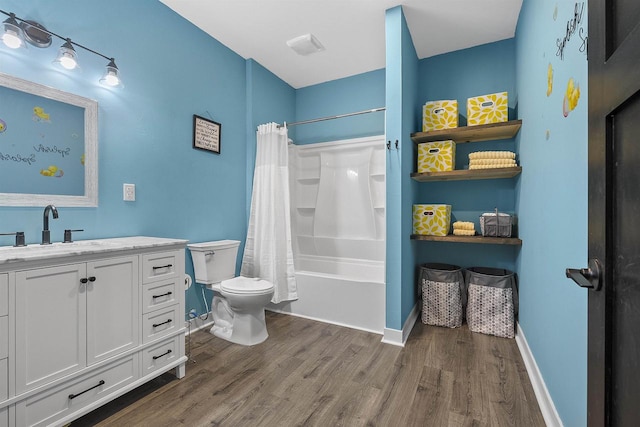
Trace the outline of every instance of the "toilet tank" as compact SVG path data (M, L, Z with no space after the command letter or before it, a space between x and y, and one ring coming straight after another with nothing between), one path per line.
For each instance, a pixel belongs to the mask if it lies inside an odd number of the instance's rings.
M231 240L216 241L188 244L187 246L190 252L194 266L195 280L198 283L210 285L235 277L235 270L238 248L241 241Z

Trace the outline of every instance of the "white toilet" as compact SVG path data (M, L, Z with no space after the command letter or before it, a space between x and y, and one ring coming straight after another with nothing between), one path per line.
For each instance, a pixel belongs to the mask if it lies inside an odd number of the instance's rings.
M214 294L211 306L214 324L210 332L220 338L239 344L249 346L262 343L268 336L265 319L264 308L270 301L274 292L274 286L271 282L257 278L235 277L235 268L238 249L240 242L233 240L223 240L217 241L188 244L194 266L196 282L207 286Z

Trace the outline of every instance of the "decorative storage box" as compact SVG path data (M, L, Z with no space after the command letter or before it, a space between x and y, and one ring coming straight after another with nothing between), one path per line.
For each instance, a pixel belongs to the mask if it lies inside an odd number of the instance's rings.
M451 210L451 205L435 204L418 204L413 206L413 233L420 235L445 236L449 233L450 228Z
M455 167L455 157L456 145L453 140L447 140L443 141L437 141L418 144L418 156L417 169L418 173L442 171L452 171Z
M467 103L467 125L470 126L508 121L508 92L497 93L468 98Z
M458 104L457 100L440 100L438 101L427 101L423 108L423 132L445 129L454 128L458 127Z
M504 213L492 212L494 213L485 213L480 216L481 233L483 236L500 237L511 237L512 233L512 228L514 221L514 217L508 214Z

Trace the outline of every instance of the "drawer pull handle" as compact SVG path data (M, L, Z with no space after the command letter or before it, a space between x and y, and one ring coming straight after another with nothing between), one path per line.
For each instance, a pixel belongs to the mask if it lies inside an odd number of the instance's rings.
M69 394L68 398L71 399L73 399L80 396L81 395L94 389L105 384L105 382L104 380L100 380L100 382L94 386L87 389L79 393L75 394Z
M172 350L168 349L170 350L168 350L164 353L160 355L156 356L152 356L153 360L156 360L162 357L170 354L171 352L172 354Z
M152 297L153 299L172 295L172 292L168 291L170 292L163 293L165 294L153 295Z
M152 269L155 270L159 269L170 268L174 266L171 264L166 264L168 265L160 266L153 266Z
M172 319L169 319L161 323L151 325L155 328L162 325L171 323L172 321Z

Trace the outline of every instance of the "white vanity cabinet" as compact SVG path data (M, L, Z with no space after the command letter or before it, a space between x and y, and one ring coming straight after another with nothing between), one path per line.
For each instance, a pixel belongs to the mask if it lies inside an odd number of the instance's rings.
M21 393L133 348L138 345L138 256L127 256L84 263L25 270L16 272L16 353L22 356L16 360L16 392Z
M184 353L184 287L180 285L184 279L184 240L137 237L78 242L50 247L0 248L0 427L63 425L175 367L178 378L184 377L186 357Z

